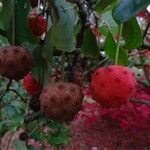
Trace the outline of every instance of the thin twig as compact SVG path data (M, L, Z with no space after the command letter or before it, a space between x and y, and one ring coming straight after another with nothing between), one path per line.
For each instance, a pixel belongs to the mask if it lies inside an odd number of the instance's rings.
M12 80L9 80L8 84L7 85L5 90L0 97L0 102L2 100L6 93L9 89L10 85L11 87Z
M64 81L65 69L65 52L63 50L62 54L61 65L61 81Z
M25 117L24 120L25 125L26 124L33 121L34 120L40 119L39 118L44 116L44 113L42 111L38 111L40 112L30 114L30 115Z
M145 100L140 100L135 98L132 98L131 97L130 102L136 102L137 103L146 105L150 107L150 102Z

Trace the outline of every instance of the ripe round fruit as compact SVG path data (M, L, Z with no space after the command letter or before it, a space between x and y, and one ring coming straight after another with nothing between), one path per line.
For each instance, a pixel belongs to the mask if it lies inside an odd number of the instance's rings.
M8 78L9 79L13 79L17 81L20 79L22 79L31 69L33 65L33 56L30 52L23 48L18 46L8 46L10 47L6 47L0 48L0 75L1 75Z
M48 118L53 120L62 122L66 121L70 121L73 120L74 116L81 110L82 106L83 94L81 88L77 85L72 83L60 82L55 82L57 83L50 84L45 88L40 96L41 108L41 109L45 114Z
M119 107L123 104L127 102L132 96L135 90L136 84L136 80L133 73L126 67L122 66L112 65L108 67L103 67L99 69L93 74L91 84L92 92L92 96L94 100L101 104L102 107L108 108L115 107Z
M27 91L29 94L33 96L34 95L40 91L41 89L40 85L39 84L33 77L31 73L28 73L24 78L23 82L23 86Z
M28 17L28 25L30 29L33 34L33 35L37 36L41 36L42 34L46 32L48 23L47 24L47 20L42 16L37 16L37 13L33 13L31 12Z

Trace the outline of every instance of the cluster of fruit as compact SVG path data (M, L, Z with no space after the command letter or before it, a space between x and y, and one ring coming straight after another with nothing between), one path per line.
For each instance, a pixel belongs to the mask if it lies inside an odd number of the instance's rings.
M103 67L99 69L93 74L91 83L92 95L93 99L99 103L104 107L109 108L115 107L119 107L123 104L127 103L132 96L134 92L136 85L136 80L133 73L126 67L122 66L112 65L113 66ZM73 118L81 109L83 97L83 94L81 90L81 87L77 85L72 83L60 82L55 82L57 83L50 84L44 89L39 97L40 102L42 111L45 113L48 118L55 120L64 121L68 121L73 119ZM17 81L24 77L23 85L29 93L33 96L37 93L41 91L41 88L37 81L35 80L29 72L33 65L33 58L32 54L25 49L21 47L15 46L0 48L0 62L4 64L1 65L0 72L1 75L6 77L12 80L13 79Z

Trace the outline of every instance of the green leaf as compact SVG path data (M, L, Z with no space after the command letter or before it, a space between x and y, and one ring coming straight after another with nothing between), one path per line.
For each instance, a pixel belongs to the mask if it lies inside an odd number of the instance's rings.
M13 146L14 150L28 150L26 146L26 143L18 139L14 139L16 140L13 140L12 144L13 142Z
M106 40L104 45L104 49L109 58L113 61L115 61L116 49L117 45L114 40L111 33L109 31L109 33L106 38ZM118 58L118 64L121 65L127 65L128 61L128 57L127 53L124 49L120 47Z
M12 116L12 120L11 121L13 125L19 125L23 124L24 120L24 114L16 114Z
M30 8L29 1L25 0L17 0L15 7L15 42L16 44L20 44L26 42L37 43L38 41L37 37L33 36L33 35L30 30L27 24L27 20L28 14L30 10ZM12 32L13 28L12 30L13 22L13 18L12 16L11 21L9 25L9 29L7 31L8 39L11 44L12 38Z
M145 8L150 4L150 0L121 0L121 1L118 6L114 9L113 16L116 22L118 23L122 23L128 21L130 19Z
M28 150L37 150L34 146L30 145L27 145Z
M0 0L1 3L2 1L3 6L2 7L2 11L0 11L0 28L4 30L6 30L8 28L8 24L12 15L12 0Z
M108 11L104 13L101 18L103 22L107 25L109 30L114 37L115 33L116 35L118 31L118 26L116 22L114 20L112 16L112 11Z
M31 145L27 145L28 150L38 150L36 148Z
M142 43L142 33L138 23L135 17L129 20L129 21L124 23L123 26L123 33L122 37L123 36L125 40L125 48L128 49L133 49L139 47Z
M52 64L53 48L53 46L49 40L50 36L51 36L51 32L49 30L48 32L45 39L45 44L37 47L35 49L33 52L35 63L33 68L32 69L32 73L33 75L39 83L45 87L48 83L48 78L50 75L51 68Z
M55 8L53 12L52 21L53 19L53 24L50 30L51 30L51 43L58 49L69 52L73 50L74 48L73 33L75 22L75 13L73 7L70 3L67 3L61 0L54 1L54 6Z
M69 136L65 134L61 133L63 134L53 134L50 139L50 143L54 145L56 145L67 144L69 141Z
M98 13L102 13L103 12L107 9L111 7L113 4L113 6L116 5L116 1L118 0L101 0L98 2L97 3L94 8Z
M25 102L17 101L13 101L12 100L11 105L20 109L25 110L27 105L28 104L23 103Z
M55 121L52 121L48 123L48 127L53 129L57 129L57 130L63 127L64 126L60 123Z
M50 75L51 70L52 66L53 58L53 48L54 48L52 44L51 45L51 41L50 43L49 40L51 36L51 31L49 30L45 38L45 44L43 50L43 54L42 52L43 59L44 57L47 63L47 69L46 67L45 72L44 77L45 75L44 80L43 86L45 87L48 83L49 83L48 78Z
M41 131L37 129L37 130L33 132L30 136L34 139L38 141L42 141L45 140L46 136L46 135L41 132Z
M10 105L8 105L2 109L2 115L12 117L15 113L16 115L17 111L15 107Z
M99 57L99 52L96 39L95 35L93 33L89 27L88 29L86 29L84 38L83 43L81 47L82 53L87 56L96 58Z

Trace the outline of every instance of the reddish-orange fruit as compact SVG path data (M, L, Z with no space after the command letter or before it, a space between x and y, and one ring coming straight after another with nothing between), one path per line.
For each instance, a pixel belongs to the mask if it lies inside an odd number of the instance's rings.
M40 36L47 31L47 26L48 24L46 19L42 16L37 16L37 14L35 13L30 13L28 17L28 25L30 29L33 34L33 35L38 36Z
M136 80L133 73L126 67L122 66L112 65L108 67L103 67L99 69L93 74L91 84L92 91L92 95L93 99L99 103L104 107L108 108L113 107L119 107L130 99L134 93L136 85Z
M50 84L45 88L40 96L41 108L41 109L45 114L48 118L53 120L62 122L66 121L70 121L73 120L74 116L81 110L82 106L83 94L81 88L77 85L72 83L60 82L55 82L57 83Z
M33 96L34 95L40 91L41 89L40 85L39 84L33 77L31 74L32 73L28 73L24 78L23 82L23 86L27 91L29 94Z
M31 53L25 49L21 47L17 46L8 46L10 47L6 47L0 48L0 75L1 75L8 78L9 79L13 79L17 81L20 79L22 79L31 69L33 65L33 57L32 53Z

